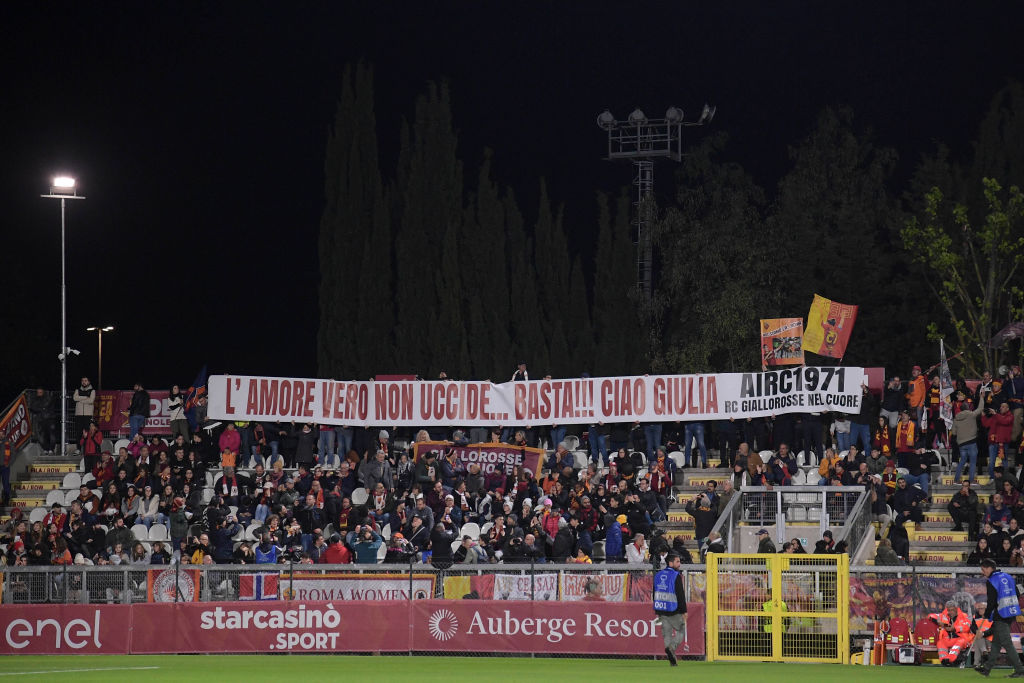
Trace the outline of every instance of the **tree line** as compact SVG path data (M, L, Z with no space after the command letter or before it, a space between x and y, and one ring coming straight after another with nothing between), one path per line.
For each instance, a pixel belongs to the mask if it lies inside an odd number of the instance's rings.
M942 336L969 375L1003 362L1020 362L1020 343L989 350L983 343L1009 321L1023 320L1019 262L1024 256L1024 202L1019 191L1024 175L1024 89L1012 83L997 94L982 122L969 160L954 160L943 145L921 158L902 188L894 178L897 151L877 144L870 129L858 125L850 108L825 107L809 133L789 148L789 168L773 189L761 188L738 163L726 161L728 133L707 135L688 152L674 174L673 191L653 205L654 291L648 302L637 291L632 205L625 187L617 197L597 193L596 251L587 263L565 229L569 207L552 201L542 178L537 206L522 207L513 189L496 183L488 150L474 169L460 159L448 86L430 83L399 132L399 154L394 168L381 168L372 69L363 63L347 68L325 156L325 206L320 225L320 324L317 342L319 373L325 377L362 379L387 372L507 381L517 361L525 359L534 375L564 376L748 370L759 366L758 318L805 316L814 293L861 307L844 364L884 366L895 372L937 361L937 339Z

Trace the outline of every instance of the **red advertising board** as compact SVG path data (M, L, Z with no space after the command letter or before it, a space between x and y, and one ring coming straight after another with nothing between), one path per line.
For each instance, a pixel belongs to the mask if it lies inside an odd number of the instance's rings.
M663 652L661 629L648 603L420 600L388 602L315 602L145 603L111 606L67 605L0 606L0 654L102 654L332 652L466 651L656 655ZM688 604L688 648L679 653L704 655L704 609L701 603Z
M129 432L129 410L134 391L129 390L97 391L96 412L98 428L106 435L123 433L126 437ZM150 414L142 431L147 435L157 434L159 435L170 434L170 411L167 406L170 391L149 391L150 399Z
M19 654L126 654L130 653L132 606L124 605L59 605L36 604L0 607L0 655Z

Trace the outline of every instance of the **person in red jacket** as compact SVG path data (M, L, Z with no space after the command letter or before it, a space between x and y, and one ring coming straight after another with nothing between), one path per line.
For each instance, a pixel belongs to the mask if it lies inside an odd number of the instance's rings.
M988 467L988 473L990 477L994 477L994 468L997 464L1001 466L1007 466L1006 459L1006 450L1012 439L1013 425L1014 418L1007 401L1000 404L998 413L991 409L986 409L981 419L983 425L988 431L989 450ZM1001 456L1002 462L996 462Z
M319 562L326 564L347 564L352 562L352 556L350 550L343 544L340 534L335 534L330 538L331 542L320 556Z

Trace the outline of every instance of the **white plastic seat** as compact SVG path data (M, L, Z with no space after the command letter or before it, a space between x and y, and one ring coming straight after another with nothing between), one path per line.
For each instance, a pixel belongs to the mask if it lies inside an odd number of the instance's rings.
M773 451L769 450L764 450L759 452L758 456L759 455L765 465L770 461L773 455Z
M479 525L475 523L470 522L463 525L461 532L463 536L468 536L475 540L479 538L481 531Z
M385 558L387 553L387 545L382 542L378 549L377 554L378 563L382 562Z
M166 541L170 540L169 531L165 524L155 523L150 527L149 534L149 541Z
M80 485L87 485L90 483L95 482L95 476L91 473L87 473L82 476Z
M78 471L80 472L84 472L85 470L85 465L84 458L81 458L79 462Z
M365 505L368 500L369 494L365 488L360 487L354 490L351 497L351 501L353 506Z
M451 543L451 549L453 553L457 551L457 550L460 546L462 542L463 541L456 539L458 540L453 540Z
M579 447L579 438L574 435L567 435L564 440L567 446L570 451L576 451ZM552 449L556 448L558 444L551 444Z
M232 536L232 541L241 541L246 540L246 529L241 527L240 527L238 531Z
M841 461L842 460L846 458L848 454L848 450L844 450L839 453L839 457Z
M77 489L67 491L65 497L64 502L65 506L68 506L78 497L79 493Z
M127 439L122 439L117 440L114 446L112 453L115 457L118 455L121 448L126 448L131 442Z
M596 561L600 561L605 559L606 555L605 548L605 541L602 540L594 542L593 546L592 555L592 560Z
M821 509L817 507L809 509L807 513L807 517L808 521L820 521L821 517Z
M205 486L210 487L214 487L215 480L212 472L208 471L205 474Z
M814 493L799 493L797 497L798 502L805 504L815 504L819 502L818 496Z
M685 457L683 452L679 451L674 451L667 456L675 463L675 464L678 469L681 469L685 467Z
M791 477L791 485L797 486L806 484L806 472L801 470Z
M131 529L134 536L137 540L141 541L145 541L149 539L149 531L144 524L134 524Z
M577 451L573 453L574 461L574 468L580 470L585 470L588 464L588 460L585 454L581 451Z
M806 472L805 477L805 485L817 485L821 478L821 476L818 471L812 469Z
M796 459L799 465L804 465L808 464L806 459L807 457L807 452L801 449L796 455Z
M381 537L386 541L390 541L392 534L392 528L390 524L386 524L388 525L384 525L380 532Z
M60 490L52 490L47 495L45 503L47 507L49 507L56 503L63 506L65 499L65 492Z
M263 526L262 522L252 522L244 531L244 539L251 542L259 541L259 537L257 534L261 533Z
M80 474L76 472L72 472L67 474L66 474L63 480L61 488L66 489L73 489L78 490L82 482L82 478Z
M206 506L211 501L214 494L214 490L210 487L203 487L201 494L201 503Z
M284 458L279 454L275 457L271 456L267 456L264 461L266 471L272 470L276 461L284 462Z
M45 507L36 507L30 512L29 517L29 522L34 523L38 521L41 522L46 515L48 511Z
M480 532L480 536L486 536L489 532L492 527L493 529L493 522L487 522L481 527Z
M790 521L806 521L808 516L807 509L801 506L790 508L787 512L787 516Z
M909 469L901 467L897 467L899 468L896 468L896 472L901 475L905 475L909 474Z

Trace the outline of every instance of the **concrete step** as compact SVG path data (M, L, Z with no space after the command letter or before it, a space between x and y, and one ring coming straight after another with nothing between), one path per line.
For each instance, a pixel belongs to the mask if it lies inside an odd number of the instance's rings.
M968 535L966 531L949 531L947 527L946 530L927 529L923 529L919 531L912 531L908 530L908 537L912 545L919 545L935 543L964 543L968 542Z
M78 471L78 465L77 461L73 463L63 459L59 462L39 462L38 460L29 465L28 470L30 474L65 474Z
M931 496L933 510L937 506L941 506L944 508L949 504L954 494L952 493L939 493L933 492ZM992 494L988 492L977 492L979 503L986 505L990 504Z
M11 484L12 490L19 491L47 491L60 489L62 481L56 480L47 481L29 480L22 480Z

